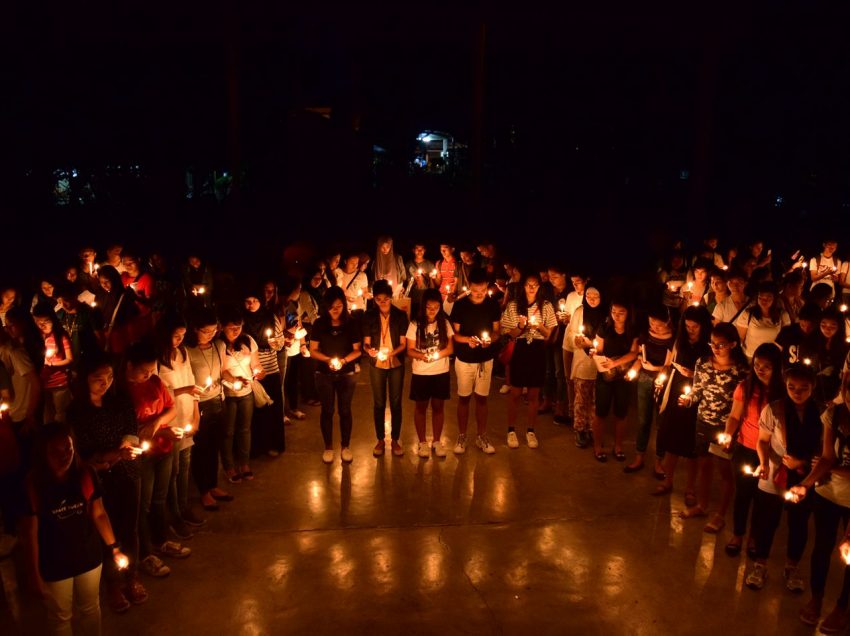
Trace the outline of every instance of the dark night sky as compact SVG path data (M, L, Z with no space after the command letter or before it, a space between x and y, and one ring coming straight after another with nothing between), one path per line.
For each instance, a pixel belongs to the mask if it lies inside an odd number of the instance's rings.
M455 232L466 239L485 225L489 234L552 247L564 234L486 223L482 212L536 218L554 228L617 224L623 231L604 238L612 251L631 245L636 231L652 243L713 225L731 242L764 230L764 219L781 217L804 233L818 215L848 216L850 161L847 115L850 111L850 53L845 35L847 12L807 8L806 3L708 4L697 13L689 3L670 3L649 9L639 5L569 6L551 9L534 4L481 9L422 6L413 14L396 6L297 8L280 5L175 2L116 7L106 2L65 4L44 15L20 8L12 20L6 62L8 97L1 109L9 209L66 219L40 199L27 170L37 175L61 165L97 166L122 161L143 163L147 176L141 192L120 196L97 208L105 214L97 241L144 214L174 220L199 240L215 238L219 223L193 226L200 214L226 222L235 207L180 203L183 170L188 165L226 170L234 159L233 130L250 183L238 205L253 216L285 225L278 243L305 236L320 215L329 226L357 217L368 220L361 231L367 246L381 230L436 239L445 234L445 222L410 223L440 208L459 219ZM481 24L486 25L482 128L483 176L480 186L412 182L401 174L417 133L424 128L446 130L466 141L474 141L475 63ZM373 189L370 169L372 143L387 147L398 165ZM333 106L332 122L303 116L301 108ZM136 238L147 243L162 233L141 229ZM777 193L786 198L782 209L772 207ZM29 220L13 227L28 236Z

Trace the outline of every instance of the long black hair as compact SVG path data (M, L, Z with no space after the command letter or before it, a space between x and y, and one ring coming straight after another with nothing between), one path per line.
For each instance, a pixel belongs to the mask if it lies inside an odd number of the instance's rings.
M742 349L740 337L738 330L733 324L724 322L719 322L712 328L711 333L720 336L730 343L734 343L736 346L732 347L730 351L730 355L733 361L738 365L744 367L748 366L746 357Z
M244 326L244 320L241 310L233 306L225 306L221 308L219 315L219 322L221 326L221 330L217 337L225 344L226 351L239 350L244 346L250 350L251 337L243 330L233 343L229 342L224 332L224 327L229 324L234 324Z
M690 321L699 324L700 328L700 335L697 344L707 344L709 340L712 327L711 316L706 307L701 306L688 306L684 311L679 322L678 331L675 345L677 350L681 351L689 345L687 332L685 326L685 321Z
M52 334L55 344L56 354L59 359L65 359L65 349L63 341L68 335L58 318L53 308L56 304L49 301L37 303L32 312L33 318L47 318L51 321ZM45 338L42 333L42 338Z
M517 315L527 315L529 308L529 303L524 288L526 283L532 279L537 281L538 285L534 300L530 305L537 305L538 310L542 319L543 311L543 306L546 302L543 296L543 290L539 274L533 272L529 272L521 277L521 286L516 293L516 311Z
M344 290L340 287L335 285L328 289L324 296L321 309L322 316L330 320L328 309L337 300L341 301L343 306L342 312L340 316L340 320L343 324L347 323L350 317L347 300Z
M69 438L73 440L71 428L66 423L49 422L39 429L36 439L32 467L29 478L38 500L42 499L41 495L55 483L56 479L51 470L47 459L48 447L53 440L64 438ZM81 476L84 469L80 458L74 448L74 457L68 472L68 481L79 486L82 493L82 480Z
M771 402L782 398L785 392L785 388L782 375L782 365L783 355L781 349L773 343L764 343L755 350L753 357L753 364L744 383L744 404L746 408L756 391L759 391L758 411L761 411L764 406ZM772 369L771 379L768 386L764 387L755 372L755 363L756 359L770 362Z
M428 321L426 310L428 302L437 302L440 308L436 317L437 331L440 350L445 349L448 344L448 319L442 307L442 297L440 291L433 288L425 289L420 302L418 314L416 319L417 327L417 335L416 346L421 351L425 347L425 343L427 339L427 331Z
M170 314L163 317L157 324L154 333L154 338L157 356L159 365L172 370L172 337L175 330L187 327L185 320L179 314ZM182 342L177 351L183 363L188 359L188 355L185 346Z
M582 300L582 324L585 328L584 333L585 336L592 339L601 325L605 322L608 312L604 304L604 297L598 288L586 285L584 294ZM595 307L590 306L587 300L587 294L591 289L595 291L600 295L600 303Z

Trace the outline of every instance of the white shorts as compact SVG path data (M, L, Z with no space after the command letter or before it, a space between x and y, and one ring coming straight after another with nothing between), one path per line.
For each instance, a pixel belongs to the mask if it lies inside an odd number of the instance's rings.
M486 397L490 394L490 389L493 365L493 360L489 360L481 363L466 363L456 358L454 365L457 382L457 393L459 397L469 397L474 391L477 395Z

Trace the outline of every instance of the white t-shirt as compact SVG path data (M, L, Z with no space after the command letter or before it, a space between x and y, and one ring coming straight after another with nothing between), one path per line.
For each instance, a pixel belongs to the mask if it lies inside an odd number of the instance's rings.
M222 361L222 371L229 371L233 376L244 378L241 389L237 390L224 386L224 392L226 397L242 397L251 394L252 390L251 382L246 380L251 380L254 374L251 358L253 353L258 351L258 347L254 339L246 335L249 340L250 348L246 348L243 344L239 350L227 352Z
M583 306L579 306L576 310L566 331L562 347L565 350L574 352L570 375L570 379L595 380L597 375L597 368L592 358L585 353L584 349L577 349L574 344L576 335L579 335L579 325L583 324Z
M825 483L816 487L816 492L825 498L841 506L850 508L850 478L838 473L831 473L829 480ZM836 435L835 440L836 463L833 467L846 469L850 467L850 446L845 447L842 451L840 441ZM830 405L821 415L821 419L824 429L832 428L835 409L846 408L842 403Z
M175 390L181 388L195 385L196 383L188 353L185 362L179 353L172 363L172 369L158 364L158 375L174 400L176 416L171 425L180 427L190 424L194 424L194 410L197 399L190 394L184 393L180 395L175 395ZM193 436L184 436L179 443L179 449L182 450L193 445Z
M584 295L574 291L567 295L565 302L565 307L567 315L573 316L575 312L582 304Z
M730 295L727 298L717 303L713 313L713 318L718 322L732 322L733 318L737 315L739 311L732 299ZM746 299L745 305L749 303L749 299ZM746 310L746 309L741 312L742 315Z
M779 426L780 421L774 410L773 403L765 406L762 411L759 420L759 431L767 431L771 433L768 456L769 474L767 479L758 478L758 488L765 492L776 495L782 494L773 482L776 472L782 464L782 459L786 454L786 443L783 426Z
M781 328L790 324L790 316L783 310L778 324L773 322L768 316L758 319L752 316L753 307L743 311L736 320L735 326L747 330L742 344L743 350L747 357L751 358L758 347L763 344L775 342Z
M821 255L817 257L814 257L810 260L809 269L812 274L817 274L821 276L832 272L834 267L836 272L841 269L841 261L833 255L832 257L826 258ZM827 277L818 280L812 283L811 288L820 283L828 284L831 288L835 289L834 281L831 278Z
M416 375L438 375L449 372L450 368L450 361L448 357L444 357L432 362L416 359L412 360L412 372ZM439 350L439 342L437 332L437 322L427 324L426 331L425 347L419 350L423 353ZM410 321L406 335L406 339L415 343L417 342L417 332L418 326L416 321ZM450 323L446 320L447 335L450 340L453 336L454 332Z
M346 273L341 269L338 268L335 272L336 280L336 284L343 289L349 306L349 310L366 310L366 295L368 291L368 280L366 274L358 270L353 273Z

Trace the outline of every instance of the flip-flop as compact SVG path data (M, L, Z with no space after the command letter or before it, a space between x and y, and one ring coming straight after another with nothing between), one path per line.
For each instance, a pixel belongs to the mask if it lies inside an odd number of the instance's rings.
M598 453L594 453L594 457L598 462L603 463L607 462L607 454L604 452L600 452Z
M615 459L619 462L624 462L626 459L626 454L622 451L618 451L614 453L614 455Z
M690 518L705 517L707 516L707 512L697 505L697 506L692 507L685 510L680 513L680 518Z
M717 534L725 527L726 523L724 518L719 515L715 514L711 521L704 526L704 532L711 534Z
M653 491L650 494L654 496L662 496L671 493L673 488L672 484L668 485L660 485Z

